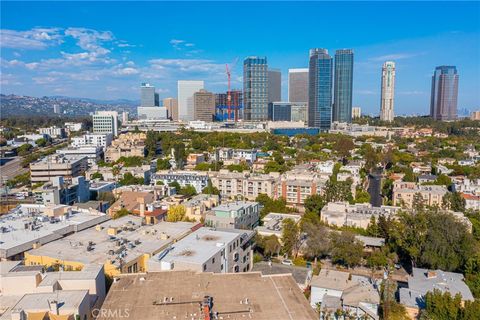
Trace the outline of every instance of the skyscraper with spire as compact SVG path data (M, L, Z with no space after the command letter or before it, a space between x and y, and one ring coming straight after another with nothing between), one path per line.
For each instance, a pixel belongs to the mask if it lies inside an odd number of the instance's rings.
M394 120L394 102L395 80L395 62L391 61L386 61L383 65L382 69L381 86L381 97L380 120L390 122Z

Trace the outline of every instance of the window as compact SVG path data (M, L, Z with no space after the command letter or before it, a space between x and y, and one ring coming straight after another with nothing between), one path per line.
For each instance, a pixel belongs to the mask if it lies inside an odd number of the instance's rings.
M212 258L212 264L216 263L215 262L215 258Z
M203 266L203 271L206 271L207 267L205 263Z

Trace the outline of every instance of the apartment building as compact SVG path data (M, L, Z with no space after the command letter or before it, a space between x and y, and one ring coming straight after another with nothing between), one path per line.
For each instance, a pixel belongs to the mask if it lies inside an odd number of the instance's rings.
M111 133L101 134L93 134L89 133L81 136L76 137L72 137L70 145L76 148L86 146L94 146L106 148L106 147L110 146L111 142L112 142L113 136Z
M66 133L65 128L61 128L54 126L50 127L40 128L38 130L40 134L45 134L51 137L52 138L57 138L61 139L66 137Z
M413 182L406 182L398 181L394 183L393 190L393 204L397 206L404 206L408 208L412 208L413 202L416 194L419 194L423 199L423 204L427 206L437 206L441 207L442 203L443 197L448 191L444 186L434 185L419 185Z
M152 178L153 183L155 184L160 181L167 185L173 182L177 182L182 187L189 185L195 187L197 193L201 193L204 188L207 187L208 183L209 177L207 172L195 171L181 171L159 170Z
M85 156L68 156L60 154L53 154L39 160L30 164L30 174L32 183L47 182L54 177L61 176L66 180L70 180L74 177L82 175L87 168L88 162L88 158Z
M206 214L205 221L205 225L211 227L229 229L244 229L253 230L259 223L260 216L259 215L259 205L257 202L237 201L235 202L223 204L213 208L211 211Z
M35 194L36 203L47 205L57 205L59 204L72 205L79 202L85 202L90 199L89 182L85 180L85 177L81 176L72 178L72 182L65 182L62 176L52 178L50 182L48 182L33 190L34 196Z
M255 232L246 230L238 230L234 229L224 230L220 230L203 227L195 231L158 254L151 257L148 262L148 268L149 272L173 270L177 271L182 270L188 270L200 272L227 273L247 272L251 270L253 266L253 258L252 243Z
M66 156L79 156L79 157L83 156L87 157L89 165L95 165L98 161L103 159L104 152L102 147L98 146L84 146L80 147L69 147L56 150L56 153Z
M116 140L112 141L112 143L107 149L105 153L105 162L114 162L118 160L122 157L131 157L135 156L144 158L145 154L145 147L146 133L127 133L125 134L121 134Z
M215 161L223 161L234 160L245 161L249 163L252 163L256 161L258 153L258 150L254 149L244 149L222 148L218 148L213 156Z
M210 177L212 182L212 185L219 189L221 196L226 197L235 198L239 196L248 200L255 200L259 194L265 194L270 197L274 197L274 190L279 178L279 173L264 174L244 172L240 173L236 172L230 172L225 169L223 169L218 172L212 172Z
M287 172L281 176L280 181L275 187L274 195L276 199L280 198L284 198L288 205L303 208L304 201L308 197L315 194L321 194L326 183L328 181L327 176L323 176L315 172L302 170L293 170L288 172Z

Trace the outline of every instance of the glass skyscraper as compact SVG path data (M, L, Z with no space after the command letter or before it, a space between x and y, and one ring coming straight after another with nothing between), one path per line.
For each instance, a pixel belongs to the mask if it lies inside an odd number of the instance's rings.
M330 129L332 117L332 84L333 60L326 49L310 49L309 68L309 80L308 103L308 127L318 127L322 131L326 131Z
M352 121L352 100L353 78L353 65L354 57L353 50L349 49L336 50L335 57L334 93L333 116L333 121L351 123Z
M256 121L266 121L268 118L268 72L267 57L261 57L253 56L245 58L243 66L243 86L244 118L245 120Z
M432 80L430 115L434 120L453 120L457 119L457 108L458 86L458 76L456 66L438 66L435 70Z
M155 87L151 85L148 83L142 83L141 86L141 107L151 107L156 106L155 101Z

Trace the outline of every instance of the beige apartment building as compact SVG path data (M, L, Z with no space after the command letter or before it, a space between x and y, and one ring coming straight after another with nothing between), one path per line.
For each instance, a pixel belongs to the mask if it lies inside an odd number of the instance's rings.
M230 172L227 170L223 169L218 172L214 172L210 177L213 186L219 189L222 196L227 197L235 197L240 196L248 200L255 200L258 195L263 193L270 197L274 196L275 185L278 183L279 175L278 173L264 174L259 174L247 172L237 173L239 172Z
M284 198L288 205L301 208L303 207L305 199L310 196L316 194L321 194L327 180L325 177L321 177L318 173L306 171L300 171L294 170L286 173L281 177L280 181L276 186L274 193L276 199L280 198Z
M444 186L430 185L419 185L413 182L403 182L399 181L394 183L393 190L393 205L399 206L403 206L408 208L412 208L414 198L416 194L420 194L423 199L424 205L429 206L442 206L442 201L443 197L448 191Z
M198 120L208 122L212 122L215 114L215 95L211 92L202 89L193 95L194 105L194 120Z
M85 156L67 156L60 154L53 154L30 164L30 174L32 183L47 182L51 180L51 178L60 176L69 181L74 177L82 175L87 168L88 162L88 158Z
M127 133L121 135L115 140L112 143L107 149L105 153L105 162L113 162L117 160L122 157L130 157L134 156L145 157L145 147L146 133Z

